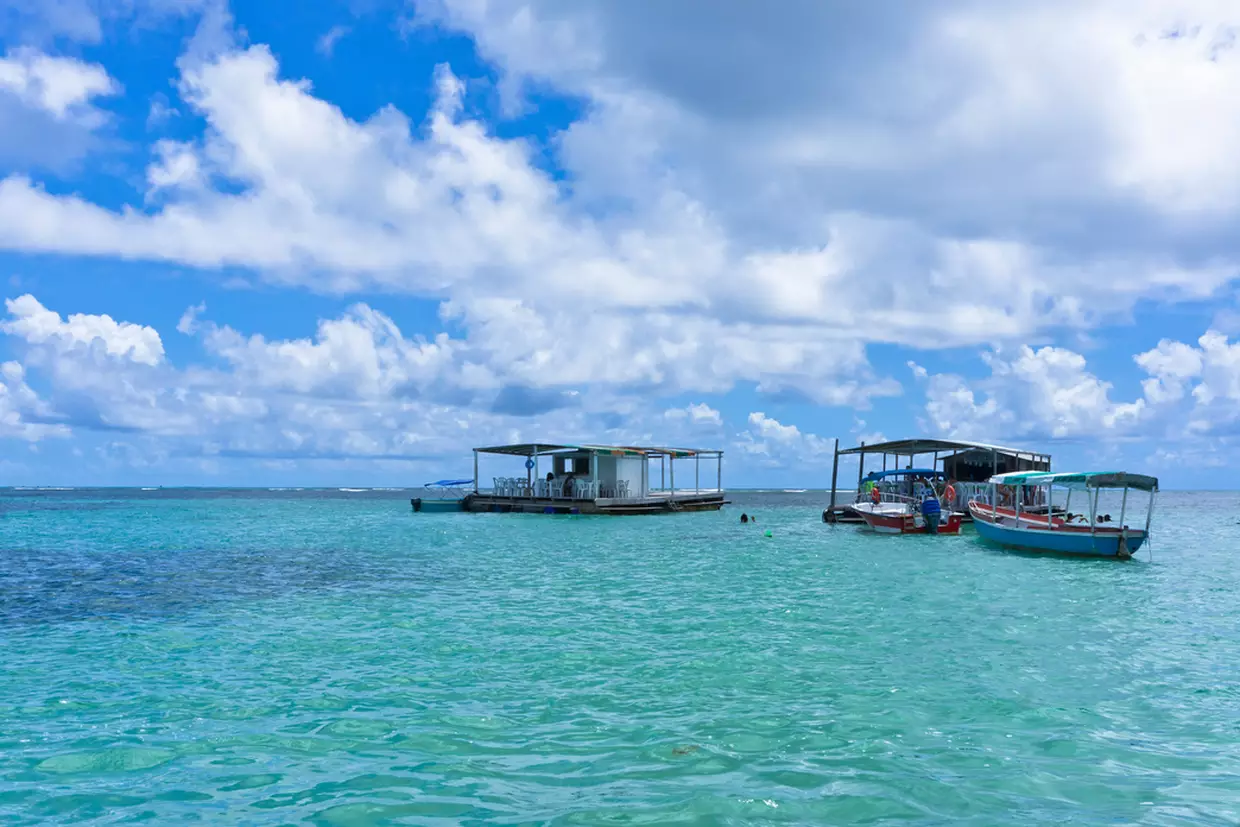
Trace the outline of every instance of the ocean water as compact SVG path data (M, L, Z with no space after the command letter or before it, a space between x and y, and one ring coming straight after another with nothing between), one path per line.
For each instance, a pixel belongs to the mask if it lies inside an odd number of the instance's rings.
M879 537L820 522L823 493L738 493L721 513L623 518L411 514L406 491L13 491L0 491L0 824L922 824L926 825L1075 824L1221 825L1240 822L1240 494L1163 494L1151 554L1129 562L1056 558L992 550L976 537ZM741 510L757 515L757 525L739 525Z

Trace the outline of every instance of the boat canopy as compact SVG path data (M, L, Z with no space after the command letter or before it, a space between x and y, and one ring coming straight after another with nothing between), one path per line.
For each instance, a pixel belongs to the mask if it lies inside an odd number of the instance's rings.
M473 483L473 479L451 480L442 480L428 483L423 487L454 487Z
M902 476L913 476L936 477L943 476L943 472L930 469L895 469L895 470L872 472L867 474L864 481L876 481L888 478Z
M994 476L989 481L997 485L1016 486L1039 486L1050 485L1078 490L1093 489L1117 489L1130 488L1145 491L1158 491L1158 480L1154 477L1124 472L1089 472L1067 473L1016 472Z

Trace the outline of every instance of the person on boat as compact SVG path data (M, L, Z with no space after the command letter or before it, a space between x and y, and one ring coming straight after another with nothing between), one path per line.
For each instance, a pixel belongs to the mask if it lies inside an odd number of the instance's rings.
M950 510L955 507L957 496L955 485L956 480L953 478L949 478L944 487L942 497L943 504Z
M870 498L873 504L878 505L881 501L881 490L876 486L872 486L870 489Z
M575 493L575 477L573 474L569 474L565 477L562 489L562 496L569 499L573 498Z
M922 514L926 522L926 532L932 534L937 534L941 515L941 509L940 504L932 490L924 498L921 503Z

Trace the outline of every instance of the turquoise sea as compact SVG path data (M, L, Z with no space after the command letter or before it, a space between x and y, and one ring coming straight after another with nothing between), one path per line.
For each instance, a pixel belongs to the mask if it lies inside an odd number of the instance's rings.
M824 494L738 493L721 513L624 518L412 514L401 491L0 491L0 824L871 824L965 825L1058 824L1222 825L1240 823L1240 494L1163 494L1151 554L1130 562L1042 557L989 549L976 537L879 537L820 522ZM739 525L741 510L757 515L757 525Z

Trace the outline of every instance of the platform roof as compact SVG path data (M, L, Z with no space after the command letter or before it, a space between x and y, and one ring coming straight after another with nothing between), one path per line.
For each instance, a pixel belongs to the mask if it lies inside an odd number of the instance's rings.
M863 454L896 454L906 456L939 452L957 452L975 450L992 451L1002 455L1014 457L1039 457L1049 459L1049 454L1022 449L968 441L927 438L912 438L864 445L839 451L840 455Z
M581 444L524 443L473 449L479 453L509 455L526 457L567 452L582 452L603 455L649 457L667 456L677 458L700 456L707 455L712 456L721 455L722 451L711 449L697 449L643 446L612 446Z

